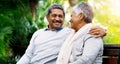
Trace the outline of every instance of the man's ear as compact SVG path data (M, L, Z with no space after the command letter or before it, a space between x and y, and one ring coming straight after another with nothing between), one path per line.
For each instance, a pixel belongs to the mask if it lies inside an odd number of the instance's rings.
M81 14L80 12L79 17L81 21L84 17L84 14L82 13Z

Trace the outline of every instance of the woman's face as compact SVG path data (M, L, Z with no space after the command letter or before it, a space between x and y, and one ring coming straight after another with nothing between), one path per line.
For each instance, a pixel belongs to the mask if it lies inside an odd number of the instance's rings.
M71 28L75 29L76 30L79 23L80 23L80 19L78 14L77 16L75 12L72 12L71 17L71 21L70 19L71 24Z

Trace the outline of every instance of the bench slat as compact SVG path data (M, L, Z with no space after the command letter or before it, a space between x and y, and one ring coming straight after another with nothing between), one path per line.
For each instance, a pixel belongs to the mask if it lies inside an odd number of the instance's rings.
M104 49L104 53L103 56L118 56L119 49Z

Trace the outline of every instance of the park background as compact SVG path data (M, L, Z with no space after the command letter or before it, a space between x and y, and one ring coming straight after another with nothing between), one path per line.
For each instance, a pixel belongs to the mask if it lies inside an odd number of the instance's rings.
M66 15L65 20L64 26L68 26L68 22L70 18L71 8L77 3L81 1L85 1L89 3L92 7L94 10L94 16L93 23L96 25L100 25L104 26L107 30L107 35L103 38L104 44L120 44L120 0L0 0L0 64L16 64L16 63L23 54L25 51L29 43L31 37L33 33L37 30L45 27L48 25L47 21L45 17L47 10L47 8L51 5L55 3L60 4L64 7Z

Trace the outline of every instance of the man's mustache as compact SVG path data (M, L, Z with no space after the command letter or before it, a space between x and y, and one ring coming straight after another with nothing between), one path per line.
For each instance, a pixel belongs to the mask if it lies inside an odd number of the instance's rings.
M54 20L56 21L52 21L55 22L62 23L62 21Z

